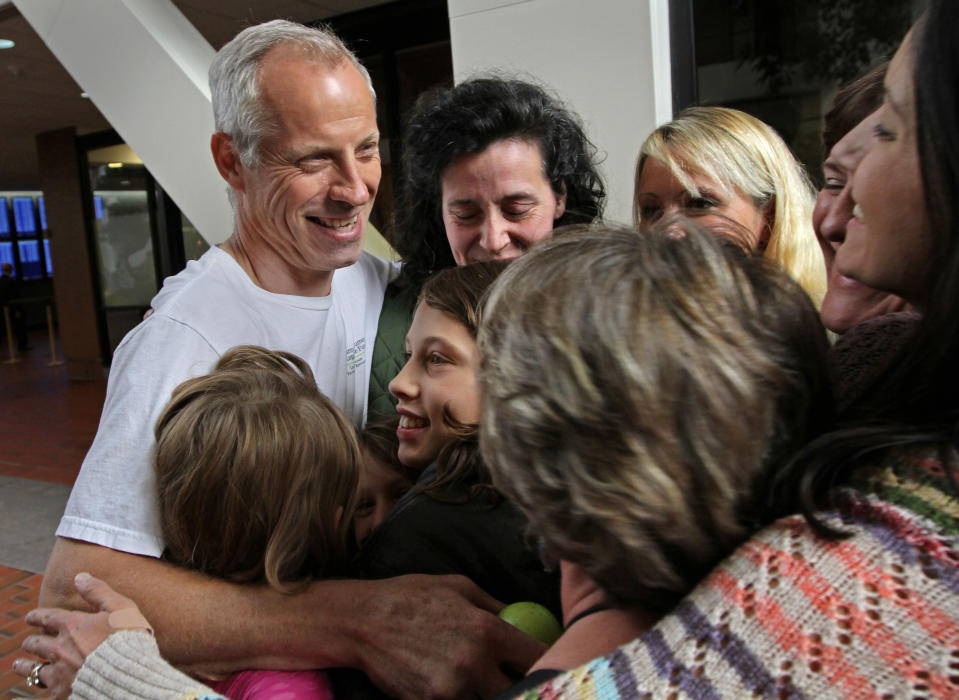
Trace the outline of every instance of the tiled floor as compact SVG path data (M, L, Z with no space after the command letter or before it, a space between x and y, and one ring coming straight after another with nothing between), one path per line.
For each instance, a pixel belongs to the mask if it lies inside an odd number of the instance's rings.
M0 700L35 696L11 670L11 662L22 654L18 646L29 631L21 617L36 605L44 566L65 499L96 429L105 389L106 382L68 382L64 365L52 366L49 342L43 334L31 335L32 349L15 363L9 363L5 345L0 346L0 686ZM59 347L56 356L62 357Z
M10 670L13 660L25 655L19 648L22 641L29 634L31 629L22 619L24 614L36 606L42 576L0 565L0 698L15 698L32 697L40 693L26 687L22 678Z
M106 382L68 382L64 365L50 367L51 356L49 345L42 335L31 336L32 348L15 363L9 363L5 348L0 354L0 476L18 477L71 486L98 424Z

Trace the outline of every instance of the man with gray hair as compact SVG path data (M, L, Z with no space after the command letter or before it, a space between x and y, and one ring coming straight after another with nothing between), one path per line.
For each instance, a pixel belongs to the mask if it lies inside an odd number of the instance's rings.
M177 384L208 372L225 350L243 343L292 352L310 363L320 388L359 426L365 418L371 348L386 285L395 272L394 266L362 252L363 233L381 177L373 88L366 71L333 33L279 20L246 29L219 51L210 70L216 130L211 142L214 161L229 190L235 213L233 234L166 283L151 305L155 312L127 335L115 352L101 423L70 498L44 579L43 604L83 607L72 583L77 572L90 571L138 602L155 627L162 652L175 664L204 669L352 667L363 669L383 689L403 697L456 697L465 693L487 695L509 686L502 666L525 667L542 649L491 615L500 605L463 578L408 577L377 582L318 581L301 594L284 596L264 587L238 586L160 562L163 551L153 467L153 425Z

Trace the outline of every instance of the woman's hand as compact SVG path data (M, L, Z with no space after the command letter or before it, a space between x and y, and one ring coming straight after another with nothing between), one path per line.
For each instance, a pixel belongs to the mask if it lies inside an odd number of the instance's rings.
M104 582L86 573L80 573L73 580L78 593L96 612L84 612L55 608L40 608L30 611L25 617L26 622L41 629L41 633L26 637L21 646L26 651L49 661L43 662L22 658L16 660L12 666L15 672L42 687L49 689L51 698L68 698L76 674L89 654L113 632L123 629L142 629L152 633L152 629L133 601L119 594ZM38 664L42 664L36 672Z

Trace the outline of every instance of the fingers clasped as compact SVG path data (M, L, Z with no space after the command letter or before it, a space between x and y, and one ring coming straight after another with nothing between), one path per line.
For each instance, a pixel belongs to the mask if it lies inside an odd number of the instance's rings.
M28 686L49 689L53 698L68 696L74 678L88 654L113 632L122 629L139 629L153 633L149 624L132 601L114 591L105 583L85 573L80 573L75 578L77 589L83 598L96 612L73 611L59 608L39 608L28 612L24 619L29 624L39 628L38 633L26 637L20 645L24 650L44 660L39 661L25 658L16 660L13 667L16 673L25 677Z

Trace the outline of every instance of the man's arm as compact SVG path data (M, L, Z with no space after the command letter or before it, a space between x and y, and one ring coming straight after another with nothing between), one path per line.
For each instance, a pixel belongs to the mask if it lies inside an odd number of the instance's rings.
M88 543L59 538L51 556L44 579L41 605L87 609L72 585L75 574L84 570L108 582L120 593L134 600L154 627L163 656L179 666L225 671L247 668L280 668L350 667L363 669L382 690L403 698L449 698L473 695L489 696L508 688L512 681L503 670L510 667L522 673L546 648L493 615L502 606L463 577L408 576L380 581L316 581L300 594L286 596L265 586L230 584L152 558L124 553Z

